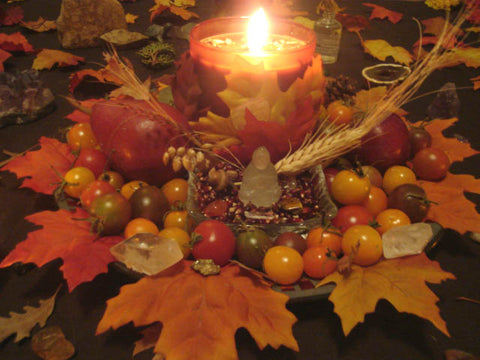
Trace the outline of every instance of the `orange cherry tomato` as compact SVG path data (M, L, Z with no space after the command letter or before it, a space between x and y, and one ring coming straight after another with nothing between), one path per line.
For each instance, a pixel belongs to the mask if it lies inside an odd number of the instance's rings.
M386 209L378 214L375 218L376 222L378 223L379 227L377 227L377 231L381 234L385 233L388 230L394 227L405 225L409 225L411 222L408 216L402 211L398 209Z
M336 174L331 185L331 193L334 199L340 203L346 205L360 204L362 202L367 198L370 191L371 184L368 177L359 175L359 174L352 170L342 170Z
M136 190L144 186L148 185L146 182L138 180L134 180L126 183L122 185L120 189L120 193L127 199L129 199Z
M64 187L64 192L68 195L75 198L79 198L82 193L88 186L91 183L95 180L95 176L91 170L85 167L75 167L69 170L68 170L64 177L66 184Z
M267 276L275 282L282 285L287 285L292 284L299 280L303 273L304 266L302 256L299 252L292 248L282 245L274 246L268 249L263 260L263 267Z
M366 208L375 216L387 208L388 203L388 199L386 193L380 188L375 186L371 186L370 192L368 196L361 205Z
M405 166L399 165L394 165L387 169L383 177L383 188L388 195L397 187L404 184L409 183L415 183L416 179L415 173L409 168Z
M99 180L105 181L111 184L115 189L120 190L124 183L124 181L123 176L119 173L115 171L105 171L98 177L98 181Z
M339 125L345 125L350 124L353 118L353 112L352 107L348 106L341 100L335 100L328 105L326 111L327 111L328 121L334 124Z
M175 210L168 212L165 217L163 224L164 228L173 227L177 227L184 230L188 231L192 223L191 219L189 218L188 213L186 210Z
M176 202L183 203L187 200L188 192L188 184L187 180L180 178L174 178L163 185L161 188L168 200L170 205L174 205Z
M136 218L129 221L125 228L124 233L125 238L129 238L139 233L145 233L158 234L159 230L156 224L149 220L145 218Z
M168 227L161 230L158 234L159 236L175 240L179 245L185 259L189 256L191 252L190 239L190 235L184 230L177 227Z
M317 227L310 230L306 238L307 248L319 246L323 246L333 251L336 255L340 255L341 251L342 235L339 233L337 233L332 229L325 227Z
M337 259L335 255L329 249L324 246L318 246L309 248L304 252L302 256L304 265L304 270L307 275L311 277L316 279L320 279L332 273L336 270L337 264Z
M90 123L76 123L69 129L66 136L67 138L67 142L73 150L76 150L90 148L98 148L99 146L96 138L91 127Z
M381 236L377 230L368 225L355 225L351 227L344 233L342 241L342 248L345 256L349 256L353 251L352 258L352 262L357 265L366 266L372 265L379 261L383 254L382 240Z

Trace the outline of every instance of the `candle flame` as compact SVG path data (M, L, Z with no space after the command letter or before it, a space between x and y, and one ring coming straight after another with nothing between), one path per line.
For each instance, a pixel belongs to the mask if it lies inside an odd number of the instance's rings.
M251 53L261 53L263 48L267 42L269 31L268 20L262 7L251 16L248 26L247 33L247 41L249 49Z

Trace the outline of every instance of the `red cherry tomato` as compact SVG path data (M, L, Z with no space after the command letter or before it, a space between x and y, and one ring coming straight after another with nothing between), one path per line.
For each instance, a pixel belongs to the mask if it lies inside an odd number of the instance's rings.
M90 169L94 174L96 178L104 171L106 170L107 156L100 150L92 148L82 148L76 161L74 166L82 166Z
M448 157L445 152L437 148L429 147L430 148L425 148L416 153L412 161L413 165L413 169L416 175L420 178L426 180L434 181L439 180L446 176L448 170L450 166L450 161Z
M99 180L95 180L88 185L83 191L80 196L80 200L82 205L85 209L89 209L93 201L98 197L104 194L115 192L117 190L113 186L106 182Z
M340 208L336 216L331 223L343 233L349 228L354 225L368 225L374 221L374 217L371 212L364 207L359 205L347 205Z
M323 246L316 246L307 249L303 254L304 270L307 275L311 277L316 279L320 279L330 274L336 270L337 264L337 259L334 253L330 251L327 247Z
M67 133L67 142L73 150L76 150L90 148L98 148L98 143L96 138L91 127L90 123L76 123L71 127Z
M216 220L205 220L198 225L194 230L194 243L192 249L192 253L195 259L211 259L218 265L224 265L227 261L231 259L235 251L236 243L235 237L232 231L228 226L221 222Z

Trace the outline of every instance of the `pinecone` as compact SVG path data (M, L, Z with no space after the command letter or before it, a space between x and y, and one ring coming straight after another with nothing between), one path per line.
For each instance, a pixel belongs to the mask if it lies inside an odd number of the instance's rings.
M359 91L357 81L347 76L343 75L339 75L338 77L333 77L327 79L325 106L332 102L336 100L342 100L351 102L353 97L357 93L358 89Z

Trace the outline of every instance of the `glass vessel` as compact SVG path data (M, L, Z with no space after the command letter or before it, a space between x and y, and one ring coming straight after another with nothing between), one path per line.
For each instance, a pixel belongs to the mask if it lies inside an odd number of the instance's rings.
M325 1L325 10L324 10L321 17L314 23L314 29L317 38L316 45L316 51L321 54L322 60L324 64L331 64L337 61L342 31L342 26L340 22L335 19L335 14L329 1Z

